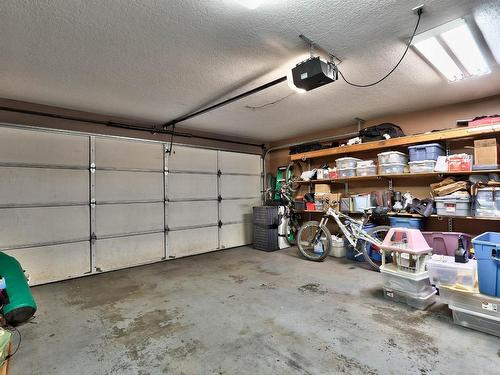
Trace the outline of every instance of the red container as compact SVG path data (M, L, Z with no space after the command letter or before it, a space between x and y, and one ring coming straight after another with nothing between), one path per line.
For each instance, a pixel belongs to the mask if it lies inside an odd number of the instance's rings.
M315 203L313 202L306 202L305 206L306 210L310 211L314 211L316 210L315 205Z
M329 179L334 180L332 179L337 179L338 177L337 171L335 170L330 170L329 173Z
M448 158L448 171L451 172L464 172L471 171L472 169L472 158L468 155L450 155Z

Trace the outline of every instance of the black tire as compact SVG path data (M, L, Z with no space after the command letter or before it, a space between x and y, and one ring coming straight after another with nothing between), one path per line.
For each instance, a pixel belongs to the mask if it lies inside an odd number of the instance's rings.
M287 184L289 183L290 188L292 191L296 191L300 186L301 185L297 182L301 180L301 177L303 170L301 163L297 161L292 161L287 167L285 174L285 180ZM289 178L289 174L291 175Z
M316 261L320 262L325 260L329 253L331 249L332 243L331 235L328 229L324 226L320 226L318 221L310 221L302 225L297 235L297 245L300 252L305 258L312 261ZM310 238L306 238L305 232L310 231L316 238L317 234L317 230L321 231L320 237L319 237L322 241L322 246L323 252L319 253L311 252L310 245L314 250L315 246L310 242ZM306 243L308 244L306 248Z
M363 255L368 264L376 271L380 271L380 265L378 262L374 261L372 257L370 257L368 246L366 241L358 241L358 250L363 253ZM383 239L391 227L389 226L378 226L368 230L367 233L376 238L383 240Z

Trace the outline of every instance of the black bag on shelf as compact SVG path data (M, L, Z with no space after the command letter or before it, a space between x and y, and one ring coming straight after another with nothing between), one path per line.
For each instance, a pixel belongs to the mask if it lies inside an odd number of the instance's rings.
M359 135L363 143L372 141L383 140L391 138L395 138L405 136L405 135L401 128L397 125L390 123L385 123L373 126L360 130Z
M322 145L318 142L314 143L306 144L303 144L291 147L289 153L290 155L313 151L322 149Z

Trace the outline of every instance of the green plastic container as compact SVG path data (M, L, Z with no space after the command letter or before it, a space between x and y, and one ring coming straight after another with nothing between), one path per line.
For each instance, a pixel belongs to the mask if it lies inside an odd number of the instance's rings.
M7 322L12 325L16 325L24 322L33 316L37 309L35 301L33 297L26 278L22 268L18 261L14 258L9 256L2 252L0 252L0 276L4 278L6 286L6 290L8 298L8 303L4 305L1 311Z

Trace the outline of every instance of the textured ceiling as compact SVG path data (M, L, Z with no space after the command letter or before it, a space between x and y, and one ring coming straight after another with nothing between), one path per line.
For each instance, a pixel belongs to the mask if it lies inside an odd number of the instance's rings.
M307 50L298 37L301 32L335 52L343 61L340 67L350 80L361 83L374 80L386 73L398 59L417 19L410 9L424 1L370 0L268 0L255 10L249 10L234 0L145 0L141 1L61 0L1 0L0 9L0 97L15 99L137 119L163 122L284 75L290 67L307 56ZM500 92L500 72L497 65L490 76L449 84L411 50L406 59L391 77L378 86L365 89L353 88L340 81L302 95L294 94L276 103L256 109L248 108L262 106L285 97L292 92L285 83L218 110L183 123L183 127L269 141L348 124L356 116L367 118L484 97ZM492 18L499 20L500 6L498 1L428 0L420 28L421 32L463 15L475 15L485 23Z

